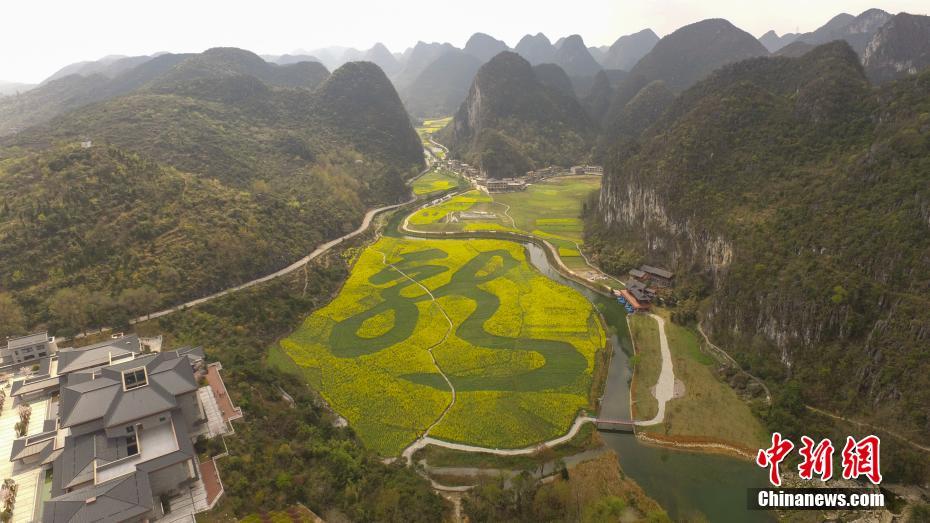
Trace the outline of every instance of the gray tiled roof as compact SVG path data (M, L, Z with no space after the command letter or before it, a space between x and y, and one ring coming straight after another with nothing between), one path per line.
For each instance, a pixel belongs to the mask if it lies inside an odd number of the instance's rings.
M45 503L43 514L43 523L88 523L92 522L115 523L139 517L153 510L154 502L147 472L137 471L137 472L108 481L95 486L60 495Z
M42 332L8 339L7 346L10 349L14 349L20 347L24 347L34 345L40 343L47 342L49 338L47 332Z
M58 373L62 374L95 367L109 363L111 356L116 357L141 352L141 344L137 335L130 335L113 340L109 340L88 346L76 348L63 348L58 351Z
M647 265L643 265L640 269L650 274L662 277L662 278L671 279L674 275L673 273L665 269Z
M176 396L196 390L197 384L192 372L189 358L172 352L144 356L103 368L98 377L88 381L86 372L69 376L68 383L61 389L60 404L61 425L66 428L103 418L103 427L112 427L174 408L177 404ZM122 381L122 371L145 367L148 376L146 385L124 392Z

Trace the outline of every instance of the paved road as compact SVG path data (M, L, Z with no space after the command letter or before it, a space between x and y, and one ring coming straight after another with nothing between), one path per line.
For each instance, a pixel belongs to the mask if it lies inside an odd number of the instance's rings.
M554 447L571 440L585 423L597 423L597 418L583 415L579 415L575 420L570 430L565 434L557 438L530 446L516 449L504 449L490 448L449 442L428 436L419 438L402 452L402 457L411 464L413 454L418 450L428 445L433 445L460 451L471 452L478 452L502 456L509 456L530 455L536 453L543 447Z
M664 421L666 404L674 395L674 390L675 378L672 361L665 328L665 320L661 317L654 314L649 315L658 323L659 329L659 336L662 365L660 373L655 390L655 396L658 402L658 410L656 415L652 419L648 420L636 421L635 424L639 426L647 426L659 424Z

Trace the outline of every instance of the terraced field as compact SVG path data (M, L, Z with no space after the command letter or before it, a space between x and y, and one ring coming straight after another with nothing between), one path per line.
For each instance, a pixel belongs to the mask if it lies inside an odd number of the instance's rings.
M362 253L341 293L333 302L312 314L280 347L331 405L346 418L366 443L384 455L395 455L438 420L429 432L432 437L486 447L511 448L526 446L565 433L579 409L587 407L596 352L604 346L604 333L591 304L580 294L539 274L527 262L522 245L496 240L410 240L385 237ZM450 387L440 368L457 391L453 406Z

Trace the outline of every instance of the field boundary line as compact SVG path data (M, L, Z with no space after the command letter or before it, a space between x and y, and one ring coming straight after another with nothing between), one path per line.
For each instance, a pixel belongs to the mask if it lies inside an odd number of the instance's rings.
M429 347L427 350L435 367L448 385L452 394L452 398L449 404L445 408L438 418L429 425L421 437L428 437L429 432L438 424L441 422L454 405L456 401L456 391L454 386L448 377L444 372L433 354L433 349L446 341L454 328L454 324L449 316L443 308L439 304L432 292L424 285L404 272L393 264L388 262L386 254L381 251L375 251L382 255L383 263L390 267L402 276L415 284L421 288L430 296L432 304L440 311L448 323L448 327L441 340Z

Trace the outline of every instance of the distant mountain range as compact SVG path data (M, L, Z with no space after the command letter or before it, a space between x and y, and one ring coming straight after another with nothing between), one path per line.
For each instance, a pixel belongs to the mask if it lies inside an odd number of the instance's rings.
M457 109L451 137L453 150L477 163L486 157L517 158L503 174L499 165L494 175L519 176L523 167L551 162L571 163L603 160L610 149L634 139L662 115L679 94L727 65L770 55L760 40L723 19L710 19L687 25L659 39L650 29L620 38L601 55L606 66L632 65L628 73L598 65L578 35L564 37L552 45L544 34L524 36L517 45L518 54L534 66L535 79L546 90L572 99L574 110L553 110L548 101L540 101L540 111L515 111L502 116L486 106L502 107L519 102L503 86L511 85L543 100L530 80L525 64L510 57L482 70L481 78L476 77L467 100ZM930 17L902 14L892 17L879 10L869 10L856 17L841 14L814 32L796 36L795 41L777 50L778 57L801 57L821 44L838 39L847 43L854 53L860 54L866 74L874 83L911 75L930 65ZM570 128L575 136L595 137L587 147L561 146L561 157L544 154L527 144L548 143L541 135L553 128ZM467 70L455 78L455 93L446 98L447 105L460 97L475 62L450 67L442 76L448 78L456 67ZM595 134L577 133L577 108L581 107ZM504 75L499 84L492 79L495 74ZM524 78L524 82L510 82L511 77ZM441 104L432 104L434 111L444 109ZM547 114L545 125L539 118L539 114ZM482 139L486 133L495 139ZM498 49L504 43L495 40Z
M649 53L660 39L651 29L645 29L641 31L633 34L620 37L606 52L601 62L604 68L609 69L619 69L628 71L644 56Z
M754 37L723 19L710 19L685 26L662 38L630 71L631 76L641 76L648 82L655 80L663 80L670 89L677 91L685 89L723 65L756 56L764 56L769 54L762 44Z
M870 9L856 16L841 13L812 32L780 35L770 31L756 39L724 20L706 20L683 27L661 39L650 29L619 37L611 46L588 47L579 35L562 36L553 44L545 34L525 35L512 50L534 65L546 63L557 64L569 77L579 100L587 98L594 86L596 74L604 70L612 90L626 76L620 71L629 71L646 82L661 80L673 91L681 91L722 65L745 58L773 53L785 56L799 56L819 45L837 39L844 40L858 53L872 80L881 81L910 74L922 68L925 60L921 44L930 38L918 15L905 23L878 9ZM453 113L462 101L478 68L502 51L511 50L506 43L485 33L474 33L461 50L448 43L420 42L403 52L393 53L380 42L366 50L334 46L284 55L264 56L265 61L282 66L292 66L301 62L320 63L332 70L349 61L370 61L379 66L392 81L413 117L443 116ZM126 56L113 55L96 61L70 64L46 79L32 96L11 106L9 101L0 104L0 134L23 128L72 108L106 99L137 87L139 80L124 88L125 74L157 58L171 62L178 55ZM304 64L305 81L312 84L322 73L321 67L312 71ZM24 92L25 86L0 86L0 92ZM890 24L877 42L871 42L886 24ZM605 91L602 83L598 88L602 99ZM280 75L301 73L281 70ZM59 80L67 80L66 84L50 85Z
M8 82L0 80L0 96L11 95L19 93L22 93L31 89L36 86L34 84L30 84L14 82Z
M759 40L769 51L785 56L799 56L819 45L837 40L845 41L857 53L871 81L879 83L915 74L928 65L928 47L930 43L930 17L903 13L894 16L880 9L869 9L856 16L845 13L837 15L815 31L801 34L791 33L779 36L773 31L766 32Z
M774 31L769 31L760 38L760 42L771 52L775 52L787 45L796 41L803 42L815 46L835 40L845 40L857 53L862 54L873 34L893 16L888 13L878 9L870 9L857 16L842 13L834 17L822 26L814 31L800 34L789 33L779 37Z

